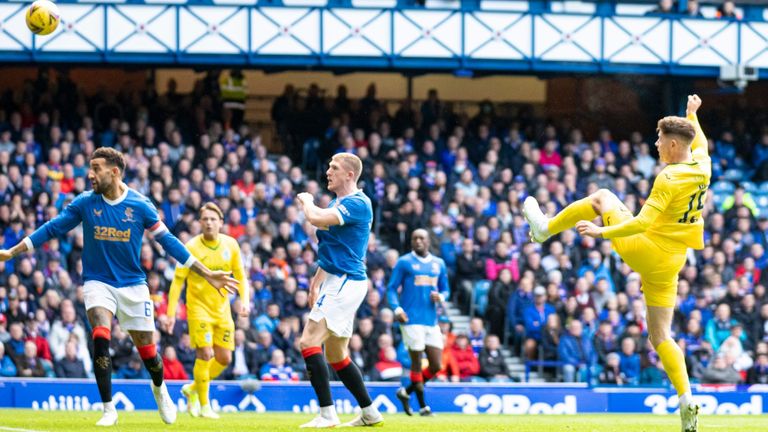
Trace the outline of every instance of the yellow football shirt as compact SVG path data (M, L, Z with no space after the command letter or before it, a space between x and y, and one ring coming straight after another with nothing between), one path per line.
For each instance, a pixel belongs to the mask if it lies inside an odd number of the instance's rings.
M686 248L703 249L703 225L702 214L711 177L711 162L708 152L708 144L695 114L688 115L696 130L696 135L691 145L692 161L688 163L668 164L656 178L649 197L638 216L621 224L608 227L603 232L604 238L612 238L628 236L641 232L660 247L671 252L679 252Z
M658 242L663 247L676 248L681 244L694 249L704 249L702 213L711 177L711 161L708 154L708 144L696 116L692 114L687 117L693 123L696 130L696 135L691 147L694 161L687 163L668 164L658 175L646 204L662 212L646 231L648 237Z
M175 316L177 306L182 286L186 280L186 293L187 315L188 320L210 321L214 322L226 319L231 319L230 305L228 296L223 296L204 279L199 275L188 268L177 266L169 294L168 315ZM185 245L193 256L212 271L224 271L230 273L239 281L239 294L243 301L249 301L249 285L244 270L239 246L235 238L219 233L217 243L207 243L202 234L193 238Z

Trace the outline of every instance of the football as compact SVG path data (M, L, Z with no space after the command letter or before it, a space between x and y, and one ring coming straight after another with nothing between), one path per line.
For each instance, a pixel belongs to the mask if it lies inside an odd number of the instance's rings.
M58 26L60 19L58 8L54 3L48 0L36 0L28 9L26 15L26 22L27 26L34 34L42 36L52 33Z

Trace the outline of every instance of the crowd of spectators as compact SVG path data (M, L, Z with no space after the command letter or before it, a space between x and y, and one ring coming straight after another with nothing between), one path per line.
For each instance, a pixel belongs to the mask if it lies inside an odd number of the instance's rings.
M271 154L257 131L245 126L231 130L219 98L218 79L201 78L191 94L179 94L173 81L159 94L152 82L142 91L84 93L65 71L49 75L44 70L37 79L0 96L0 243L8 248L61 211L73 197L87 189L88 157L97 146L114 146L127 156L126 184L152 199L171 231L185 241L201 232L196 213L203 202L216 201L226 215L224 231L239 240L253 298L232 298L234 311L240 301L250 301L252 316L236 318L234 361L221 378L289 381L306 378L297 340L309 310L307 289L316 258L317 239L293 203L296 193L307 190L326 205L330 198L322 187L323 162L335 152L352 151L364 160L361 187L374 201L376 218L368 249L369 293L361 308L350 345L351 358L370 380L400 380L410 362L384 292L397 256L410 250L409 235L414 228L429 229L432 252L446 260L452 286L452 300L463 312L474 315L467 332L454 332L447 316L439 318L446 344L439 380L450 381L520 379L510 374L501 351L504 345L526 360L546 360L549 379L626 385L663 383L667 378L649 342L639 277L612 251L610 242L580 237L571 229L542 245L531 243L519 206L527 195L534 194L550 216L574 200L604 187L614 191L633 212L641 207L660 168L653 154L653 133L603 130L589 139L575 126L564 128L533 117L531 109L521 109L513 119L496 114L494 104L482 102L475 117L456 111L432 89L421 104L406 99L393 114L378 97L373 83L362 100L350 100L343 85L329 98L314 84L305 92L288 85L271 110L284 150ZM766 294L768 221L742 192L716 207L711 193L706 202L705 250L691 251L681 275L673 335L685 352L691 377L700 382L768 383L768 298ZM82 288L82 231L76 230L0 267L0 375L86 377L92 374ZM159 326L156 335L168 379L189 379L195 356L187 331L183 303L173 332L163 332L168 290L175 263L148 237L140 251ZM756 142L744 130L709 135L716 179L735 167L759 176L768 162L768 134ZM128 334L113 324L111 352L117 378L148 377Z

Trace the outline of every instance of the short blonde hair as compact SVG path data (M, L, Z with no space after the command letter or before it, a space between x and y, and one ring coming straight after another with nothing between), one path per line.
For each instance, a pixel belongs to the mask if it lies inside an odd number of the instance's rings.
M363 165L361 159L357 156L351 153L338 153L332 157L332 160L336 160L340 163L347 169L353 171L355 183L358 181L362 173Z
M696 135L696 131L692 123L686 118L674 116L668 116L659 120L657 126L657 131L661 132L665 135L674 135L683 139L685 143L690 145Z
M224 218L223 211L221 210L219 206L212 202L208 202L201 207L199 211L199 217L202 218L203 212L207 210L208 211L212 211L216 213L222 221Z

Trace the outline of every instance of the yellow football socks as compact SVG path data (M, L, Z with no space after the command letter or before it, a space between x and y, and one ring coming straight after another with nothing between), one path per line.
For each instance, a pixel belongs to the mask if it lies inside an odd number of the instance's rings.
M587 197L572 203L560 212L548 222L548 235L553 236L563 231L573 228L578 221L585 220L592 221L597 215L592 206L591 199Z
M210 365L210 363L215 362L215 360L206 361L198 358L195 362L193 370L193 374L195 386L194 386L198 394L201 406L206 406L209 402Z
M665 370L671 381L679 396L690 391L690 385L684 355L681 349L673 339L667 339L656 348Z
M209 376L210 380L216 379L227 367L227 365L223 365L214 358L210 360L209 371Z

